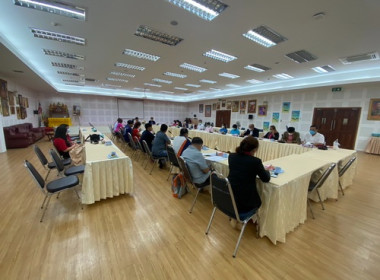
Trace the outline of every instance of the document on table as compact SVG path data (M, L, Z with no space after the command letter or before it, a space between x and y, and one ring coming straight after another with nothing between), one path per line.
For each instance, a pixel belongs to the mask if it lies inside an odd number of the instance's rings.
M204 158L208 161L220 162L226 160L226 158L219 156L208 156Z

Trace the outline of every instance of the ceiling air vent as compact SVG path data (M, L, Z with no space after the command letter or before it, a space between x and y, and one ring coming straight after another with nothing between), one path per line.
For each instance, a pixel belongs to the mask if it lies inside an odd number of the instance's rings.
M349 56L350 57L341 58L340 61L344 64L348 64L360 62L365 61L379 60L379 53L375 52L371 53L369 53L357 55Z
M92 78L85 78L85 81L90 82L96 82L96 79Z
M304 50L299 50L301 51L298 51L284 55L288 58L298 63L302 63L312 61L317 59L318 58L314 55Z

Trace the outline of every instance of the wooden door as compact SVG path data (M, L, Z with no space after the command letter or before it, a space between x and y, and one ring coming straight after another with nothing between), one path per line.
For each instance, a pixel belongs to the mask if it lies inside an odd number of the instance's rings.
M216 127L220 127L224 124L226 124L227 128L230 127L231 113L231 111L229 110L217 110L216 113L216 118L215 125Z
M331 127L333 123L334 117L335 111L334 113L334 108L315 108L314 111L314 115L312 124L316 125L318 128L318 132L324 135L327 145L331 145L328 143L331 143L337 138L333 139L336 135L332 135L332 132Z

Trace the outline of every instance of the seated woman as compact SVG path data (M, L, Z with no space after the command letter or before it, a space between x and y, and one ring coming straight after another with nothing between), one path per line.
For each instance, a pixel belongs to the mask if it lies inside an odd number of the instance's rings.
M207 122L206 124L205 131L211 133L213 133L213 127L212 127L210 122Z
M234 136L240 136L240 130L238 130L237 126L235 123L232 127L231 132L230 130L230 134L232 134Z
M287 131L282 135L282 137L281 141L287 143L292 143L301 144L301 140L300 135L298 132L296 132L294 127L288 127Z
M123 124L123 120L120 118L118 118L117 121L114 126L114 132L116 133L120 133L120 131L121 131L123 127L122 122Z
M57 127L54 137L53 144L61 156L66 159L66 158L70 158L69 151L73 149L76 145L75 143L70 143L67 138L67 126L64 125L62 126Z
M240 219L244 220L247 217L256 213L261 204L261 200L256 187L256 175L264 182L270 182L270 174L264 167L261 160L253 155L258 151L259 143L257 139L251 136L248 136L241 142L239 147L236 148L236 153L232 153L228 158L229 168L229 174L228 178L231 185Z
M141 137L140 130L141 123L140 122L136 122L133 127L132 134L132 138L133 138L135 142L138 142L139 141Z
M279 134L274 125L272 125L270 126L270 130L264 137L264 138L277 140L279 139Z
M227 134L228 131L227 128L226 124L223 124L220 130L218 131L222 134Z

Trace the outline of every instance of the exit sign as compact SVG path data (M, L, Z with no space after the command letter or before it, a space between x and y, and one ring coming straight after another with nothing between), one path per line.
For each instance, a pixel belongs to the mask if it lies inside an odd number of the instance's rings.
M341 92L342 91L342 87L334 87L336 88L332 88L332 92Z

